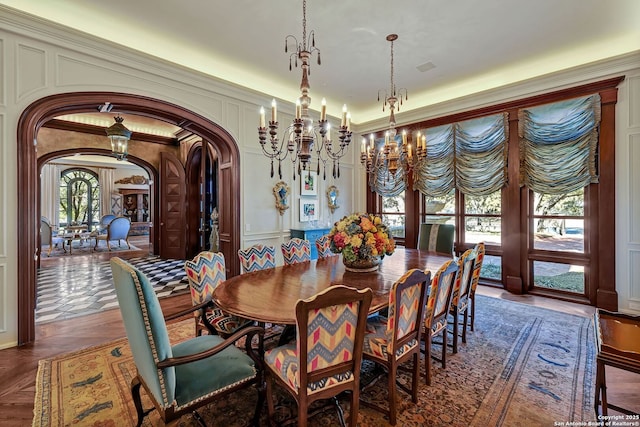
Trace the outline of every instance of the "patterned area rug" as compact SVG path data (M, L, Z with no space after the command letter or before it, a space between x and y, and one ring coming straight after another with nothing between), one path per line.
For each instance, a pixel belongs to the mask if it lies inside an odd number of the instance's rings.
M65 242L66 251L59 247L55 247L49 256L46 255L47 252L46 247L43 251L44 257L60 257L69 256L71 253L73 256L80 255L90 255L94 253L105 253L109 252L105 241L99 241L97 247L94 248L95 244L95 240L83 241L76 240L72 241L72 247L70 252L68 245ZM115 241L111 243L111 252L123 253L130 252L139 251L142 250L129 242L130 249L124 241L119 244Z
M419 402L416 406L404 392L399 391L398 426L550 426L555 422L580 421L594 421L593 405L594 353L591 319L585 318L493 298L477 296L478 306L475 332L468 334L468 339L456 355L448 354L446 371L434 360L433 386L426 386L423 378L420 384ZM136 370L125 338L104 345L41 361L37 377L33 426L92 425L135 425L135 412L128 386ZM247 424L257 396L253 389L234 394L222 403L210 405L200 411L208 425L240 426ZM359 426L383 426L389 424L383 415L361 406L359 413ZM387 405L386 379L382 378L366 391L364 398ZM189 320L170 327L172 343L194 335L193 322ZM308 420L310 426L338 425L335 412L331 409ZM282 393L277 398L281 416L295 415L294 402ZM363 367L363 381L370 379L380 370L367 363ZM197 423L188 415L179 420L178 426L193 426ZM145 421L145 426L157 425L158 419L154 411ZM398 380L408 383L408 374L401 372ZM346 414L350 411L346 400L341 399ZM434 354L439 354L439 347L434 345ZM266 426L266 406L262 416Z

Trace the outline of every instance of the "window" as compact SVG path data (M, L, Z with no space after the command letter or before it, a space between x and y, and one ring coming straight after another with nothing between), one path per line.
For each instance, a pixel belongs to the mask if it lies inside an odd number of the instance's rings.
M59 210L60 226L75 225L85 224L89 230L99 221L99 207L100 191L98 177L94 172L87 169L78 168L74 169L67 169L61 174L60 185L60 205Z
M406 222L405 211L405 191L402 191L398 196L390 197L382 197L382 211L381 213L383 222L388 226L393 237L396 238L404 239L405 235L405 226Z
M485 244L500 245L502 237L501 226L502 222L501 191L499 190L487 196L464 196L464 211L462 215L464 226L464 242L470 244L475 244L481 242L485 242Z

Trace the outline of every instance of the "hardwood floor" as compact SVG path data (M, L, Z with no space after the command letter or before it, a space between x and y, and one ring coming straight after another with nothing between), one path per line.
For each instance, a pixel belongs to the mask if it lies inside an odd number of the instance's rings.
M83 317L80 323L77 318L38 325L35 342L22 347L0 350L0 425L4 427L22 427L32 424L35 392L35 381L39 360L57 355L100 344L125 336L124 328L119 310L115 309ZM608 397L610 402L635 411L640 412L640 375L630 373L612 368L607 368ZM593 307L557 301L535 296L519 296L494 288L481 287L478 292L481 294L580 315L592 316ZM191 306L190 294L185 294L160 300L164 313L174 312ZM610 410L610 415L616 413Z

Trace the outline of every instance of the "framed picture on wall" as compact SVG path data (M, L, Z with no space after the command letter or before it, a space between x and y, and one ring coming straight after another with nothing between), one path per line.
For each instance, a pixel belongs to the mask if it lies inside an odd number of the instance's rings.
M300 199L300 222L306 222L311 221L318 220L318 203L317 199Z
M300 194L303 196L317 196L318 192L318 178L316 172L310 171L302 171L300 180L301 184L301 189Z

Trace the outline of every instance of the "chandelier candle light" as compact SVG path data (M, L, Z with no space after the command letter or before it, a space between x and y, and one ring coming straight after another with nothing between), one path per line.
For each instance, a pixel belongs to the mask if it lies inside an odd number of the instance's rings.
M333 167L332 174L334 178L340 178L339 159L344 156L351 140L352 133L350 123L351 118L346 106L343 106L341 123L337 131L338 144L334 147L331 137L331 128L326 116L326 102L324 98L321 105L320 118L316 125L308 114L311 101L309 94L310 59L314 51L317 55L317 64L321 66L320 51L315 45L315 38L312 30L307 38L306 23L306 0L303 0L303 31L301 44L293 35L288 35L285 39L285 52L288 52L288 43L290 39L296 44L296 51L290 55L290 61L289 70L293 69L291 62L295 57L294 65L298 68L298 60L302 69L301 96L296 102L295 115L292 123L285 129L281 142L278 137L277 105L274 98L271 105L271 117L267 126L264 107L261 106L258 131L259 142L263 152L271 161L271 177L274 177L274 160L278 161L278 175L282 180L282 173L281 162L290 154L294 169L293 179L304 171L311 171L312 158L314 150L316 155L316 171L319 177L322 163L323 179L326 179L326 163L331 160Z
M411 145L408 141L406 131L402 131L401 148L396 139L397 132L396 127L395 110L400 111L404 95L404 101L408 100L407 90L403 88L397 89L394 80L394 41L398 39L398 34L390 34L385 39L391 43L391 60L390 85L389 92L383 89L378 91L378 102L381 98L380 94L384 91L383 112L388 104L390 110L389 127L385 132L384 145L377 151L375 144L375 135L371 133L369 144L363 136L360 156L362 165L366 167L367 172L371 175L372 179L381 172L388 172L384 174L386 180L394 178L398 169L404 170L405 174L420 161L426 159L426 137L418 135L415 154Z

